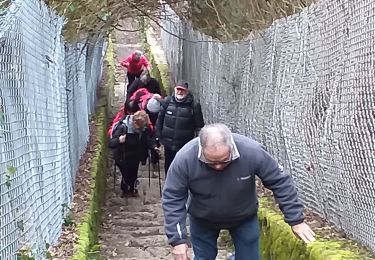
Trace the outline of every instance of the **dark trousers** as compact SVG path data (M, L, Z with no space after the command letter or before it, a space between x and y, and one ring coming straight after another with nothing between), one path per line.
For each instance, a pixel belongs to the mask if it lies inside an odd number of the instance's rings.
M120 170L122 175L121 186L122 191L126 192L128 191L132 191L136 190L135 183L138 177L138 172L140 160L138 155L136 155L130 154L125 157L125 162L122 164L117 164Z
M165 147L164 148L165 164L165 178L167 175L167 173L170 166L172 162L176 155L177 151L174 151L169 149Z
M126 88L127 90L129 86L133 83L136 78L139 78L141 73L137 74L133 74L128 72L127 73L128 84Z
M152 125L155 126L156 124L156 123L158 116L159 113L153 113L149 112L146 108L146 111L150 119Z
M257 216L254 216L235 227L229 229L229 231L233 241L235 249L235 260L260 260L259 239L259 226ZM189 215L190 225L191 241L194 253L194 260L215 260L217 255L217 240L221 229L212 229L207 227L200 221L194 218Z

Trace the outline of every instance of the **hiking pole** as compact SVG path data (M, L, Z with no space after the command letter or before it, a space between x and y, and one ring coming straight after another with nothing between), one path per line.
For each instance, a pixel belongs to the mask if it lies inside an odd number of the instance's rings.
M160 197L162 196L161 181L161 177L160 164L160 160L158 160L157 163L158 173L159 183L159 187Z
M151 186L151 152L149 151L148 166L148 171L149 185L149 189Z
M157 154L158 158L157 156L158 159L156 163L157 163L158 173L159 182L159 186L160 198L162 194L161 187L161 178L160 163L160 156L161 155ZM156 140L156 147L159 149L161 145L160 142L159 138L154 139ZM159 151L160 153L160 150Z
M114 161L113 166L114 164L113 175L113 187L115 190L116 182L116 164Z

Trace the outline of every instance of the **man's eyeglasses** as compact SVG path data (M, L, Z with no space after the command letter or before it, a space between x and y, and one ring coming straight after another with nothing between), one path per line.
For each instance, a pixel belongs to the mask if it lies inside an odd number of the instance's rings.
M230 157L228 160L220 161L207 161L204 157L204 155L202 159L201 157L201 161L208 165L212 166L221 165L230 164L228 163L232 162L232 154L231 152Z

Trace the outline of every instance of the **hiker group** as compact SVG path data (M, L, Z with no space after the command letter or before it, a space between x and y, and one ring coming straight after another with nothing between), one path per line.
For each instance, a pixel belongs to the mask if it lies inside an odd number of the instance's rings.
M191 93L189 83L185 81L177 82L171 96L163 96L158 81L150 76L151 67L147 59L140 51L136 51L120 63L127 69L128 84L126 88L126 98L124 105L114 119L108 132L115 162L122 175L121 187L123 196L138 196L137 181L139 164L146 164L147 157L155 169L161 157L160 143L164 147L165 173L166 178L162 194L165 230L174 260L189 260L188 244L192 244L195 260L215 260L217 255L217 240L221 229L229 230L236 251L229 259L242 260L260 260L259 240L260 232L257 215L258 205L255 181L258 177L265 187L271 190L288 224L295 235L307 243L314 241L315 234L304 221L304 207L299 199L292 177L284 172L283 168L266 150L261 144L243 135L232 133L226 125L218 123L205 125L200 105ZM188 238L186 222L188 216L190 227L190 234Z
M134 197L138 196L138 169L140 164L145 165L148 158L154 172L158 166L161 155L160 144L164 146L165 175L178 150L182 148L186 143L193 139L204 125L203 117L199 103L194 98L192 94L189 90L189 84L185 81L178 82L175 87L171 96L163 96L159 82L150 75L151 66L148 60L141 51L136 51L124 59L121 64L127 71L128 84L126 86L126 97L124 103L112 121L108 133L110 138L109 145L112 150L115 163L122 175L121 188L123 197Z

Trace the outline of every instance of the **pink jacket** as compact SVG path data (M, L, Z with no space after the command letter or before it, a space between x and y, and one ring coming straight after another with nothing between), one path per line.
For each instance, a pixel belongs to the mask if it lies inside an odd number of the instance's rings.
M139 61L135 61L134 59L135 53L133 53L123 60L122 60L120 64L125 67L126 67L129 73L134 74L139 74L142 72L142 68L145 67L145 69L146 69L150 70L151 66L147 58L143 55L141 57Z

